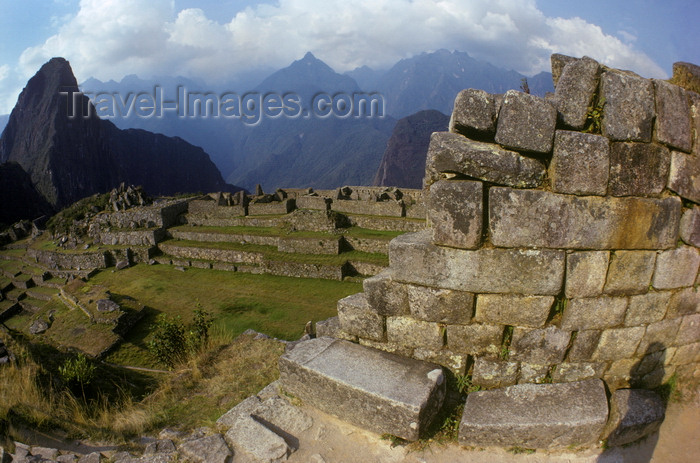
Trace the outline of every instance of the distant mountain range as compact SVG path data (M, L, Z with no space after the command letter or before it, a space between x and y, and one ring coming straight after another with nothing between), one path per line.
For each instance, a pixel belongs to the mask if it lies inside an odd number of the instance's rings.
M379 93L384 97L385 109L383 118L290 117L262 118L257 125L246 125L239 119L207 118L180 118L174 111L157 118L143 118L136 115L111 119L120 128L138 128L183 138L193 144L202 147L210 156L228 182L251 189L259 182L266 191L280 187L301 187L330 188L351 184L370 184L376 176L388 142L397 120L422 110L433 109L449 115L455 95L464 88L481 88L493 93L502 93L510 89L519 89L525 76L472 58L465 52L440 50L400 61L385 72L362 67L341 75L309 53L289 66L277 71L250 88L244 88L239 84L208 89L200 82L182 78L142 80L134 76L127 76L120 82L103 82L90 78L80 86L85 92L108 92L123 95L139 91L152 92L156 84L171 98L176 97L178 84L192 92L209 92L220 96L228 91L240 94L274 92L281 95L292 92L300 96L307 109L313 96L321 92L328 94ZM553 90L551 74L542 73L527 80L532 93L541 95Z
M121 130L112 123L98 118L89 99L78 92L78 86L69 64L64 58L53 58L32 77L20 95L0 139L0 163L2 178L27 176L28 180L21 182L28 191L21 195L37 203L33 190L55 211L91 194L108 191L122 183L141 185L151 195L168 195L180 192L215 191L234 191L238 189L225 183L220 173L204 151L180 138L172 138L135 129ZM20 191L15 183L3 180L0 184L0 197L17 197ZM0 219L6 223L12 218L3 214ZM35 211L28 211L24 218L31 218ZM43 204L38 204L37 211L45 209Z

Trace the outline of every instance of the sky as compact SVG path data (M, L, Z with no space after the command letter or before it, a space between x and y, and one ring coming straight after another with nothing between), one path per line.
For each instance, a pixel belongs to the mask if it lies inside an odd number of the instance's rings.
M249 71L283 68L309 51L340 73L365 65L378 69L386 69L401 59L443 48L467 52L475 58L528 75L550 70L550 54L559 53L576 56L588 55L609 66L632 70L645 77L668 78L674 61L688 61L700 64L700 0L217 0L0 0L0 114L9 113L26 81L51 57L61 56L69 60L79 82L94 77L104 81L135 73L143 78L181 75L216 84L229 81Z

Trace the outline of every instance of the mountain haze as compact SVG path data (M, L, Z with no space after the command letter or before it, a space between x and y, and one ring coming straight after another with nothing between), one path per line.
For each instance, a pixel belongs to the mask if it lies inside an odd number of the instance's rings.
M108 191L123 182L141 185L151 195L166 195L182 192L236 190L226 183L205 152L179 138L171 138L138 130L120 130L111 123L97 117L89 99L78 91L77 83L69 64L64 58L53 58L32 77L20 95L0 139L0 164L16 162L29 176L34 187L56 211L90 194Z

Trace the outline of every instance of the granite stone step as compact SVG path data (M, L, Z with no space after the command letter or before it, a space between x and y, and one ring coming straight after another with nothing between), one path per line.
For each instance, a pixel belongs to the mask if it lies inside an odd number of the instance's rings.
M380 434L386 433L409 440L418 439L440 409L445 393L444 373L438 365L398 356L348 342L331 338L318 338L301 343L281 357L279 362L282 388L308 404L358 426Z
M608 404L604 384L599 378L585 381L551 384L521 384L500 389L475 392L468 395L459 430L459 444L466 446L493 446L508 447L515 446L532 449L564 448L571 445L583 445L597 442L606 424L608 416Z

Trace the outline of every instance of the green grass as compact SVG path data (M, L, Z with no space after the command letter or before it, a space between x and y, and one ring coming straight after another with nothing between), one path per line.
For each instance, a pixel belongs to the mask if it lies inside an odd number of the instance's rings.
M362 284L338 281L251 274L190 268L185 272L177 271L174 267L163 265L149 266L140 264L118 272L102 271L90 279L90 283L107 286L113 294L124 294L135 298L147 307L144 318L130 331L122 345L107 357L108 362L155 368L162 368L154 362L146 348L150 333L150 327L159 313L165 313L174 317L179 316L186 323L191 322L193 310L199 306L214 317L213 332L233 337L250 328L278 338L290 340L297 339L303 334L304 326L309 320L318 321L337 315L336 303L340 298L362 291Z
M388 255L377 253L370 253L359 251L354 251L344 252L338 255L305 254L297 253L287 253L278 251L275 246L248 244L244 244L225 242L203 242L183 240L170 240L163 243L177 246L214 249L219 249L262 253L267 261L283 261L321 265L342 265L349 261L369 262L388 266Z

